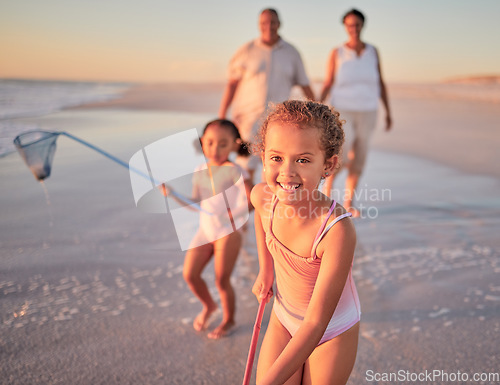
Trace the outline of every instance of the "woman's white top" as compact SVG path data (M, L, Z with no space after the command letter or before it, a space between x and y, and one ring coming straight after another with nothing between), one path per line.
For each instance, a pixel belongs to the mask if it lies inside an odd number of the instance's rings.
M330 104L335 108L340 110L359 111L372 111L378 109L378 103L380 96L380 80L378 68L378 60L376 51L374 46L366 44L365 48L359 56L355 51L343 45L337 48L334 83L330 99Z

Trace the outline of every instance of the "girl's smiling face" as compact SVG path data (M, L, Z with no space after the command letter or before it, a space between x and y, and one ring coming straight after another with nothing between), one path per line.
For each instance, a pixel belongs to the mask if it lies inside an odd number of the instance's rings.
M265 170L264 175L268 185L281 202L288 204L294 204L311 198L321 179L327 172L331 173L337 161L337 155L325 160L324 150L320 146L320 131L315 127L299 127L295 124L277 122L270 122L267 129L263 159Z

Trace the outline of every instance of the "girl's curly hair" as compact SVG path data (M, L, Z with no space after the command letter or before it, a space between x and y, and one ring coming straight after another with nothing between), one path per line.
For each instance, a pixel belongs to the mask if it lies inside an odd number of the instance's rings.
M323 151L326 159L328 159L335 155L339 155L344 141L344 132L342 128L343 121L339 120L339 113L335 110L323 104L310 101L289 100L275 105L270 110L259 131L254 147L254 152L262 154L265 148L265 139L269 124L272 122L279 122L296 125L298 127L303 128L314 127L320 130L321 134L320 145Z

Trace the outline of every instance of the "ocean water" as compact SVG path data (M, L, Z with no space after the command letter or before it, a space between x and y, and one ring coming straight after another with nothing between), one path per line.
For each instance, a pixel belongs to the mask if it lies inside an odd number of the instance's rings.
M38 129L35 124L30 125L16 121L19 118L33 117L40 116L59 111L66 108L74 107L89 103L105 101L118 97L132 85L125 83L107 83L85 82L26 80L0 79L0 157L14 151L13 139L22 132Z

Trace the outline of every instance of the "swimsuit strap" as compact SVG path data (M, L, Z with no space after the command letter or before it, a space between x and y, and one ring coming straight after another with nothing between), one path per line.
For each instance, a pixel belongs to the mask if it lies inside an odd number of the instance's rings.
M317 258L316 254L316 250L319 243L326 234L333 226L337 222L342 219L346 217L350 217L352 214L348 212L337 217L326 227L328 221L334 210L337 202L333 200L329 210L326 217L319 230L315 238L311 252L311 257L313 260ZM270 218L269 223L269 233L274 234L272 230L272 225L275 209L279 200L277 198L274 194L272 200L272 206Z
M272 200L272 207L270 215L269 225L269 229L270 233L274 233L272 231L272 225L275 209L278 202L276 195L273 195Z
M336 201L334 200L333 200L326 217L316 235L314 240L313 245L318 239L325 228L328 221L336 205Z
M324 230L322 228L322 232L316 238L311 251L311 258L316 259L317 257L316 252L317 246L318 248L319 243L330 229L339 221L344 218L349 217L352 215L349 211L335 218Z
M327 216L315 237L315 243L316 241L323 231L336 205L336 201L334 199L327 214ZM276 196L277 195L273 195L272 200L272 207L269 224L269 228L272 233L272 223L276 206L277 206L278 200Z

